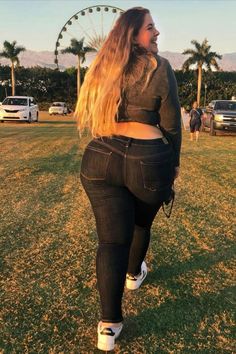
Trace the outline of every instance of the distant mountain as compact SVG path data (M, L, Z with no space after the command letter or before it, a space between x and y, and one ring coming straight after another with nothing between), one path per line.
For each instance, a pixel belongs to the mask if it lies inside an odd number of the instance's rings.
M220 67L221 67L223 71L236 71L236 53L230 53L228 54L224 54L222 60L220 62Z
M25 67L29 67L38 66L50 68L56 68L56 65L54 63L54 52L48 51L33 51L27 50L19 55L20 64ZM162 56L168 59L174 70L181 69L183 63L186 59L188 57L180 53L166 51L158 53ZM223 71L236 71L236 53L231 53L227 54L224 54L222 60L219 61L219 65ZM70 54L65 54L60 56L59 65L60 63L60 69L63 70L66 68L77 65L76 57ZM89 65L94 57L94 53L88 53L87 58L85 65ZM10 63L5 59L1 58L0 61L1 64L6 65Z
M160 55L164 57L169 60L170 63L175 70L181 69L182 65L187 58L187 55L184 55L180 53L166 51L164 52L160 52ZM223 54L222 59L218 61L221 70L226 71L236 71L236 53L232 53L228 54Z

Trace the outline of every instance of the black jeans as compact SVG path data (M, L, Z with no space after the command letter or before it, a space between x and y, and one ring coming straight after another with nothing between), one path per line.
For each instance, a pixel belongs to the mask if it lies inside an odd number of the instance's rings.
M99 242L96 262L97 276L102 312L102 322L119 322L123 320L121 306L125 280L127 272L134 275L139 274L149 245L151 225L162 203L169 198L174 178L173 153L172 147L165 138L147 140L130 138L123 136L95 138L87 146L83 156L81 170L81 181L91 203L95 217Z

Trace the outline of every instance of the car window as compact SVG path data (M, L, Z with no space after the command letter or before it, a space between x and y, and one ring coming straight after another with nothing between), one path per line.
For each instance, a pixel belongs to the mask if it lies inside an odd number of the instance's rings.
M236 104L235 102L227 101L229 102L222 101L218 101L220 102L216 102L215 109L218 110L232 111L236 111Z
M52 106L55 107L61 107L64 106L60 103L53 103Z
M27 106L27 99L21 98L7 98L1 103L4 105L12 105L23 106Z

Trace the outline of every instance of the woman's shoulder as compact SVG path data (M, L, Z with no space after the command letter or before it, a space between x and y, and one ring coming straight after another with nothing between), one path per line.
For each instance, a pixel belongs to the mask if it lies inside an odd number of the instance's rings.
M165 75L169 76L172 72L173 70L168 60L168 59L157 54L154 55L157 62L157 67L156 74L159 75Z
M169 59L165 59L167 58L161 56L158 54L156 54L155 57L159 66L166 67L164 68L169 67L171 66L168 60Z
M158 54L154 54L150 52L140 52L136 57L137 59L136 64L137 66L141 65L142 62L146 62L150 60L152 61L152 59L156 60L157 64L157 71L161 71L162 70L167 71L168 69L172 69L172 68L167 58L161 56ZM149 60L148 59L149 57Z

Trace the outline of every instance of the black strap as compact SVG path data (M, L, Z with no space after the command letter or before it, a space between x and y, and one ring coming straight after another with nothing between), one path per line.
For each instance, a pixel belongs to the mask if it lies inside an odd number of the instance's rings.
M175 197L175 193L174 188L172 188L171 197L167 201L163 202L162 207L162 209L164 213L167 218L170 218L172 211ZM168 207L167 209L170 209L168 210L166 210L166 207L167 205Z

